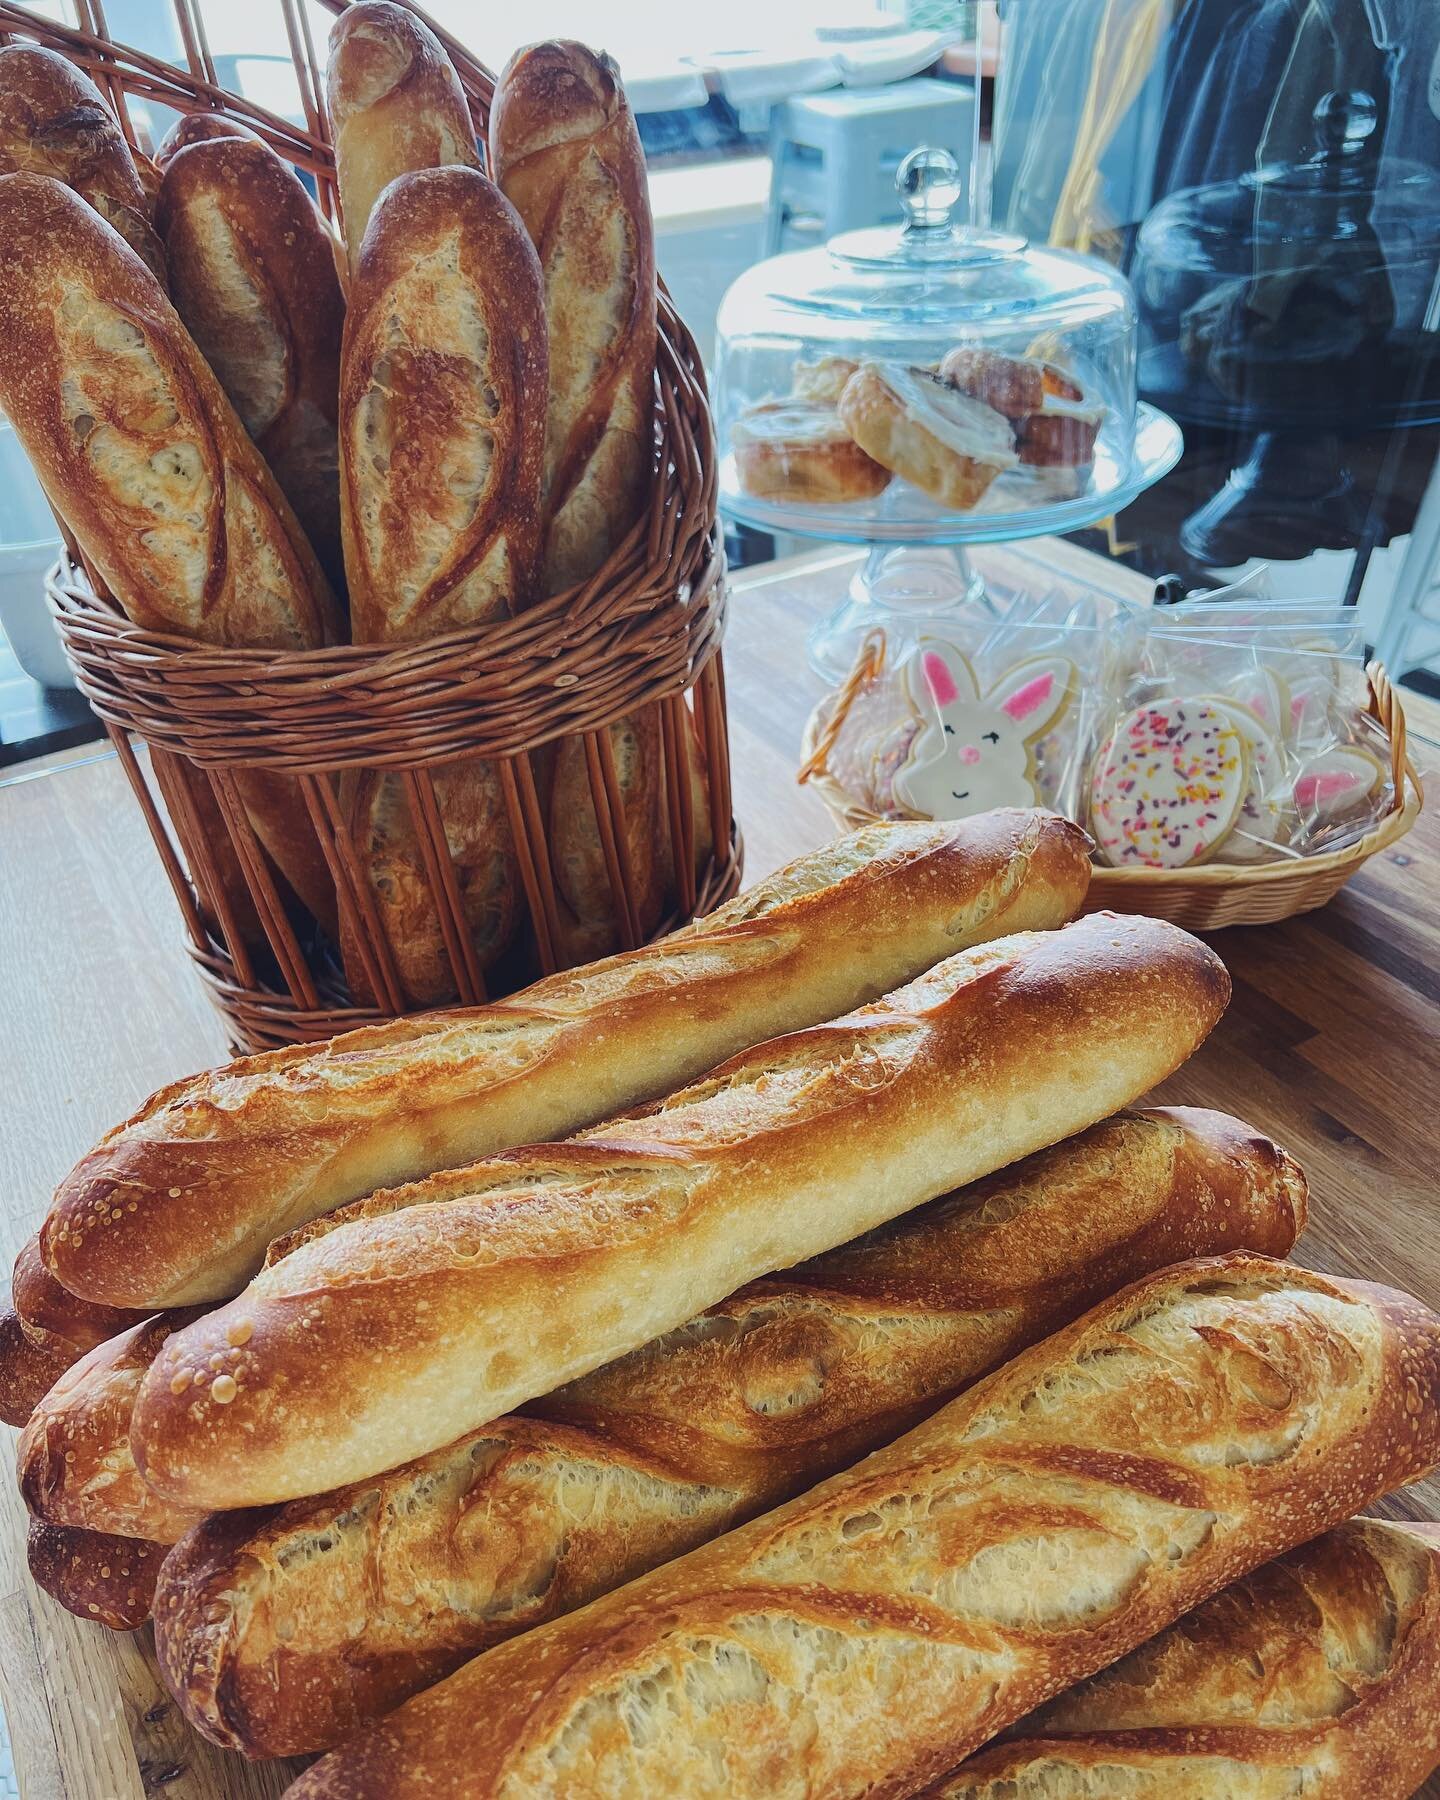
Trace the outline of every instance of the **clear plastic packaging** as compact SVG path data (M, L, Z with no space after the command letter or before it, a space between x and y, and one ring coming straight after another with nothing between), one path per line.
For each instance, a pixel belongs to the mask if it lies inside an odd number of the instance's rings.
M847 680L819 704L808 735L815 748L800 777L823 773L861 812L881 817L959 818L997 806L1046 805L1086 825L1096 840L1096 860L1109 866L1178 869L1206 862L1247 867L1342 849L1372 829L1394 804L1388 741L1366 708L1361 639L1353 610L1329 603L1267 601L1253 582L1166 608L1137 608L1058 591L1014 599L998 617L972 616L871 629Z
M1363 647L1352 610L1326 603L1263 603L1207 598L1131 614L1118 660L1126 671L1090 758L1086 822L1096 839L1098 860L1116 867L1183 868L1197 863L1260 864L1330 852L1362 836L1391 808L1394 798L1385 735L1364 712Z
M801 777L822 769L856 805L881 817L959 818L1000 806L1046 805L1078 817L1084 802L1084 751L1096 728L1104 690L1101 673L1107 650L1103 602L1059 592L1015 601L1000 618L956 618L940 636L933 627L913 633L877 628L869 634L849 679L822 702L813 721L817 750Z

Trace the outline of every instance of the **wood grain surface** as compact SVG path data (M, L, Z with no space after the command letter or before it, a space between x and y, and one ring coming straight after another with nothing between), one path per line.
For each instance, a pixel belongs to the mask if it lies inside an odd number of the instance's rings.
M1372 862L1326 910L1279 926L1228 931L1214 939L1236 982L1232 1007L1208 1045L1159 1097L1234 1110L1293 1150L1311 1177L1313 1219L1299 1256L1320 1269L1393 1282L1440 1306L1440 1210L1434 1194L1440 1084L1440 820L1424 815L1412 835ZM224 1036L187 963L176 907L114 758L92 752L0 783L0 1091L10 1096L0 1140L0 1251L8 1260L37 1223L52 1187L84 1149L158 1085L223 1057ZM24 1562L25 1516L12 1481L0 1480L0 1691L25 1800L270 1800L299 1764L250 1765L205 1745L178 1717L158 1681L148 1632L115 1636L72 1618L31 1586ZM737 810L746 838L748 880L835 834L822 805L793 782L802 723L821 688L804 664L805 631L842 593L856 559L834 551L735 579L726 651ZM1147 585L1064 544L979 551L987 575L1033 579L1037 562L1061 577ZM1440 765L1440 708L1407 699L1421 774ZM1440 1518L1440 1483L1431 1481L1385 1503L1390 1516ZM1440 1800L1440 1779L1421 1792Z

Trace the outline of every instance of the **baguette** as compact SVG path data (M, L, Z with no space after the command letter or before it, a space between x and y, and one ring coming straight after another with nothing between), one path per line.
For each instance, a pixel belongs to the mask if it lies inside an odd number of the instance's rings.
M240 121L219 113L201 111L181 115L162 139L156 151L155 162L162 176L170 161L186 148L194 144L228 138L233 138L260 143L266 142L257 132Z
M1056 926L1079 911L1089 881L1088 839L1055 814L1010 811L943 825L879 825L803 857L673 938L574 974L555 976L489 1007L402 1021L248 1058L161 1090L90 1152L61 1184L41 1232L45 1261L70 1290L116 1305L162 1307L228 1298L258 1270L271 1239L352 1199L522 1143L562 1135L685 1081L752 1042L838 1014L960 949L1008 931Z
M579 1605L764 1509L883 1443L957 1391L1129 1279L1180 1257L1239 1247L1285 1255L1304 1218L1305 1180L1285 1152L1222 1114L1179 1111L1120 1116L794 1271L756 1282L674 1333L517 1414L382 1478L269 1512L218 1513L187 1535L165 1561L155 1600L157 1658L167 1685L193 1725L213 1741L258 1757L328 1749L481 1650Z
M71 189L125 240L162 285L166 277L165 257L152 225L143 182L115 116L97 88L83 72L58 52L36 45L15 42L0 50L0 174L27 173L53 178ZM5 242L13 255L13 239Z
M545 587L549 593L573 586L594 572L634 524L648 495L654 457L656 314L655 253L644 154L615 63L577 43L552 41L531 46L510 59L497 85L489 135L496 180L524 222L543 268L550 355L545 447L546 493Z
M574 1613L490 1651L313 1767L288 1791L289 1800L629 1794L723 1796L908 1794L936 1779L1025 1712L1121 1656L1243 1573L1345 1519L1353 1508L1423 1474L1440 1459L1440 1319L1403 1294L1239 1254L1180 1265L1143 1279L1007 1365L898 1442L794 1502Z
M24 1426L43 1397L76 1359L76 1354L59 1344L49 1345L37 1341L26 1329L23 1322L13 1309L0 1309L0 1421L17 1428Z
M28 1240L17 1256L12 1275L12 1303L26 1334L36 1345L72 1362L105 1341L141 1322L146 1315L133 1309L112 1307L84 1300L63 1288L43 1262L38 1233Z
M173 1543L199 1521L196 1513L171 1506L146 1486L136 1469L127 1436L140 1381L170 1334L199 1315L190 1310L160 1314L96 1347L65 1372L35 1408L22 1433L16 1457L20 1492L33 1518L110 1535Z
M261 141L232 135L193 144L167 160L155 219L166 249L173 303L288 499L333 588L342 589L337 432L340 344L346 310L328 231L294 169Z
M374 210L354 272L343 356L341 399L342 518L355 636L362 641L416 640L510 615L533 597L538 553L546 359L540 268L517 215L493 184L473 169L452 167L399 176ZM366 871L405 999L412 1006L438 1005L455 995L456 982L403 779L369 770L348 779L344 803L352 842ZM519 923L521 888L499 769L491 762L470 760L437 771L434 787L467 927L482 972L506 951ZM351 989L362 999L373 997L356 947L341 936Z
M517 209L537 249L543 275L550 359L545 448L544 591L552 594L588 579L622 540L645 508L654 462L656 271L645 157L614 61L574 42L552 41L525 48L510 60L497 85L489 135L496 180ZM557 749L548 823L556 881L566 907L560 931L566 961L619 947L614 901L582 741L568 738ZM661 917L665 895L663 766L658 708L649 707L616 723L609 730L639 932L647 937Z
M72 1614L115 1631L139 1629L150 1616L155 1583L164 1554L163 1547L137 1539L113 1537L90 1531L31 1520L28 1533L27 1562L34 1583Z
M507 615L533 598L538 541L547 362L540 266L516 211L493 184L473 169L445 168L401 176L385 191L354 267L341 371L341 460L346 560L356 641L414 641Z
M262 649L308 648L335 638L340 624L334 597L298 522L218 383L151 273L105 223L68 189L42 175L0 175L0 336L13 352L0 360L0 400L53 506L127 616L140 626L210 643ZM329 872L299 797L288 779L257 770L239 772L237 786L254 830L296 893L323 924L332 925L335 901Z
M1149 1643L1033 1714L931 1791L931 1800L1107 1800L1121 1793L1139 1800L1274 1800L1301 1794L1312 1800L1407 1800L1440 1762L1440 1533L1357 1519L1235 1583Z
M238 1299L172 1336L141 1383L131 1443L143 1477L178 1506L219 1508L296 1498L398 1466L672 1329L757 1275L795 1263L1108 1116L1183 1063L1216 1022L1229 995L1224 965L1198 941L1161 921L1096 914L1061 931L1008 938L950 958L908 986L837 1022L769 1041L647 1109L589 1130L563 1144L520 1149L355 1206L335 1230L267 1267Z
M351 268L357 265L370 216L382 192L399 174L457 165L478 171L481 166L475 127L457 75L437 37L413 11L387 0L364 0L346 7L330 32L327 74L327 100L334 144L338 187Z
M0 400L53 504L129 618L142 626L216 644L283 649L311 647L335 637L338 621L333 598L312 551L266 465L154 277L111 229L70 190L41 175L0 176L0 235L8 250L0 265L0 333L10 352L0 363Z

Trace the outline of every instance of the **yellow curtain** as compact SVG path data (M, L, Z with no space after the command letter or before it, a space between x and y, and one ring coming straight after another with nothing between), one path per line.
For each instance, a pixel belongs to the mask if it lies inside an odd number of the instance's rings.
M1095 41L1091 75L1070 166L1057 203L1050 234L1051 244L1089 252L1114 232L1117 221L1105 216L1100 203L1099 160L1150 72L1170 22L1171 0L1107 0Z

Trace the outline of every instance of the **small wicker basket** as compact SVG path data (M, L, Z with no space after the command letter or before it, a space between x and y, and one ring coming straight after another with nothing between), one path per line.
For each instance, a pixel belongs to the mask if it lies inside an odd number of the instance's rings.
M1379 663L1368 664L1369 711L1389 735L1394 800L1390 812L1356 842L1322 855L1255 866L1208 864L1177 870L1094 867L1086 910L1110 909L1164 918L1192 930L1209 931L1231 926L1271 923L1324 906L1370 857L1402 837L1414 823L1423 805L1423 786L1408 757L1405 719L1399 697ZM815 712L808 722L802 747L802 777L819 795L835 819L850 831L877 820L879 815L856 804L824 768L825 741Z
M715 906L739 887L742 848L732 819L725 695L719 648L724 618L724 560L716 520L716 455L699 354L690 335L662 292L656 377L655 474L649 510L589 581L512 619L403 647L354 645L284 654L215 648L132 626L72 549L47 583L59 630L83 691L102 719L143 812L186 922L190 949L239 1049L260 1049L319 1038L407 1010L402 983L343 813L340 780L354 770L399 772L460 1004L487 999L435 790L436 770L476 758L496 763L528 916L529 969L554 970L560 960L559 900L533 753L563 737L580 737L621 947L641 941L643 902L629 864L621 794L608 727L653 703L658 712L674 902L658 933ZM315 180L321 210L335 217L334 168L321 96L324 85L303 0L281 0L305 122L300 128L221 88L194 0L173 0L188 67L178 67L111 41L97 0L76 0L78 30L0 0L0 39L36 40L71 57L109 97L131 143L136 142L127 97L235 116ZM286 903L236 789L258 770L293 783L335 884L341 940L355 949L374 1003L356 1004L331 941ZM483 134L494 79L459 43L428 20L446 45ZM707 783L700 817L684 772L697 744ZM132 738L149 748L148 774Z

